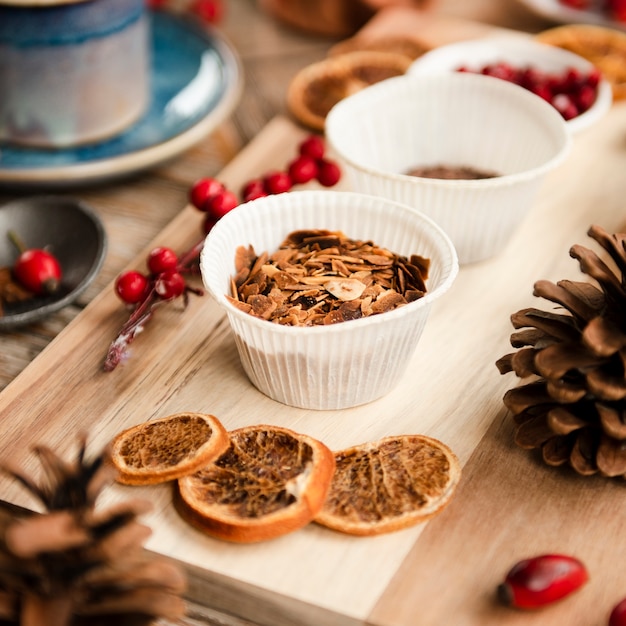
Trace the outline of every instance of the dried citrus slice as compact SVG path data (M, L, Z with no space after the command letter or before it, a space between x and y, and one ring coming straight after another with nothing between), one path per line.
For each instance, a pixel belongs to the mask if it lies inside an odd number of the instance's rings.
M355 51L330 57L306 67L296 74L290 83L287 92L287 106L292 115L301 123L314 130L323 130L326 116L332 107L342 99L370 85L385 79L405 73L412 61L407 56L390 52L370 51Z
M172 480L193 472L215 459L228 448L230 442L227 431L215 416L196 413L179 413L162 418L142 423L121 432L113 440L111 448L111 458L118 471L117 481L124 484L135 485L146 485Z
M355 535L375 535L405 528L425 520L440 511L449 501L460 478L461 470L456 456L448 447L438 440L420 435L389 436L375 442L365 443L335 453L336 469L328 496L323 508L314 520L318 523L338 531Z
M626 98L626 33L615 29L601 26L582 24L569 24L549 29L537 34L535 38L541 42L563 48L576 54L590 61L601 71L603 76L610 82L613 89L613 96L615 100Z
M235 542L248 543L274 538L300 528L312 521L323 505L331 482L335 464L333 453L321 442L309 436L276 426L256 425L230 431L230 448L212 463L193 474L179 479L175 505L180 515L192 525L215 537Z

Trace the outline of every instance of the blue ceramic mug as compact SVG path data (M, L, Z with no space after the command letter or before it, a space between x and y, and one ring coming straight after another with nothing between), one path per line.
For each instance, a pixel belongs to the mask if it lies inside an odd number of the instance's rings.
M119 134L139 119L147 107L149 94L149 65L148 16L143 0L0 0L0 141L29 146L57 148L96 142Z

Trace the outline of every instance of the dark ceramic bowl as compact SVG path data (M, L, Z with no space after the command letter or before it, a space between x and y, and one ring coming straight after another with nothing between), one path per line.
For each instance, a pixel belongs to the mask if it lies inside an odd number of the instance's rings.
M60 196L41 196L19 199L0 206L0 267L12 266L19 253L9 238L8 232L13 230L28 248L45 248L57 257L62 268L63 276L59 291L53 295L36 297L17 304L4 304L4 315L0 317L0 330L7 330L39 320L75 301L95 278L101 267L106 254L107 240L105 231L99 218L87 205L76 199Z

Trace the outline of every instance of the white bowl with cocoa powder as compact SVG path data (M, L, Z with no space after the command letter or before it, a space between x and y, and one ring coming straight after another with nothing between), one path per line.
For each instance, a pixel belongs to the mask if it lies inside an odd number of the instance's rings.
M262 393L282 403L303 408L324 410L347 408L370 402L388 393L400 380L416 350L433 302L448 292L458 272L458 261L454 247L445 233L429 218L407 206L379 197L348 192L325 190L310 190L273 195L241 205L219 220L207 237L201 257L200 266L205 286L225 311L235 339L243 367L249 379ZM232 303L232 280L236 273L236 257L238 248L252 246L256 255L275 252L288 235L296 231L321 229L341 233L351 240L369 242L399 257L417 255L430 260L424 295L386 312L361 315L347 321L315 325L289 325L257 317ZM313 281L311 292L321 299L327 298L324 276L320 285ZM362 274L341 275L341 271L332 279L367 280ZM295 297L294 306L306 309L312 304ZM333 245L323 249L335 254Z
M353 190L395 200L425 213L443 228L455 245L460 263L465 264L486 260L498 254L527 215L546 176L565 159L571 147L571 135L563 118L551 105L522 87L496 78L467 73L450 72L430 75L407 75L383 81L345 99L333 107L326 121L326 137L330 148L340 162ZM409 175L417 168L439 167L453 169L466 167L492 176L476 180L448 179Z

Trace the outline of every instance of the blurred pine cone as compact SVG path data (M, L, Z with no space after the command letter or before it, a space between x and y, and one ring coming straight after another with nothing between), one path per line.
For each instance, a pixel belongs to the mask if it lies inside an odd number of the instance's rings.
M520 446L529 449L540 449L545 463L556 466L568 463L581 475L591 475L597 473L609 477L626 476L626 234L609 235L599 226L592 226L587 233L607 252L614 263L616 272L594 252L580 245L573 245L569 255L579 261L581 271L597 283L562 280L555 284L548 281L539 281L534 286L534 294L556 304L556 308L548 312L533 308L524 309L512 315L512 325L518 330L511 335L511 345L519 351L501 357L496 364L501 374L511 372L530 381L505 393L503 400L516 422L515 442Z
M46 512L39 514L0 511L0 624L28 626L146 626L158 618L177 619L184 615L185 605L180 595L185 587L185 580L180 570L168 562L150 557L142 546L152 531L136 519L151 507L141 499L115 505L96 511L96 500L103 486L113 479L107 452L90 461L85 460L85 442L83 438L76 462L67 464L45 446L35 448L44 471L44 478L39 485L19 470L4 464L2 469L28 489L45 506Z

